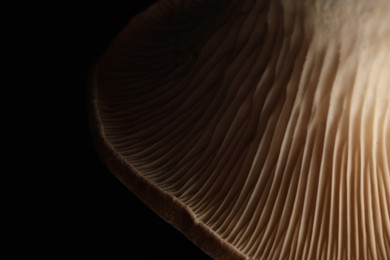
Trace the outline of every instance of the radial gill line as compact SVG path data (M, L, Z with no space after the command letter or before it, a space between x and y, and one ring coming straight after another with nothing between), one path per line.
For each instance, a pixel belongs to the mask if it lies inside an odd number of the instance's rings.
M104 143L118 156L138 171L128 176L120 172L120 178L142 178L145 186L134 188L141 194L155 188L158 199L167 199L168 213L156 207L165 216L177 211L189 213L189 219L173 216L168 220L179 226L185 225L185 233L195 240L204 237L250 259L388 259L390 255L390 109L389 75L390 57L388 27L375 19L370 27L370 14L384 13L375 4L360 0L352 7L344 6L336 0L324 3L280 1L230 0L226 3L218 0L165 0L135 18L120 35L97 65L96 101ZM123 169L121 165L109 165L114 169ZM198 229L205 233L191 234ZM374 0L379 4L386 0ZM147 198L153 206L153 199Z

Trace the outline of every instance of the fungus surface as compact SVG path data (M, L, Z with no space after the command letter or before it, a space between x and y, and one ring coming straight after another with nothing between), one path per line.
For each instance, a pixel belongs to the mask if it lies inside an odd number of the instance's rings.
M92 73L91 102L92 127L99 153L113 173L133 192L163 218L185 234L205 252L216 259L390 259L390 0L361 0L351 1L333 0L299 1L271 0L162 0L131 20L97 63Z

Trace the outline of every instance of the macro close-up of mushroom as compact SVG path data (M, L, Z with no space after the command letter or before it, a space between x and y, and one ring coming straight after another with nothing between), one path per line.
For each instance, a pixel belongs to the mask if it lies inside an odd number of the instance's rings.
M313 1L257 0L161 0L132 18L95 64L90 74L90 124L98 154L113 174L146 205L186 236L203 251L215 259L390 259L390 0L317 0Z

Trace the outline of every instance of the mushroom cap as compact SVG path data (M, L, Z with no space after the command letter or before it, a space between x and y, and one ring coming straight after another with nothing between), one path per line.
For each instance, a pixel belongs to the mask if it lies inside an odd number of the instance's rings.
M91 84L91 124L99 153L112 172L149 207L187 236L203 250L215 259L390 259L390 17L390 0L318 1L190 0L164 0L157 3L133 19L114 41L94 67Z

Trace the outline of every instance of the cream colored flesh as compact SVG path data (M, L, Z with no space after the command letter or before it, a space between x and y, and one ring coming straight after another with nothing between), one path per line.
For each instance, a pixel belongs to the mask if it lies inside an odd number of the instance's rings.
M131 165L135 171L127 174L135 174L158 191L158 200L173 200L172 208L181 207L189 212L191 220L202 227L200 232L209 232L212 240L220 240L232 258L265 259L390 259L390 0L364 1L273 1L163 0L135 18L115 41L96 66L93 93L94 112L97 118L99 136L119 159L119 163ZM214 258L221 258L220 249L208 248L196 239L196 235L181 228L178 216L171 216L168 221L178 228ZM149 196L138 187L134 192L142 198ZM119 178L126 183L127 175L121 173ZM157 211L163 217L169 213Z

